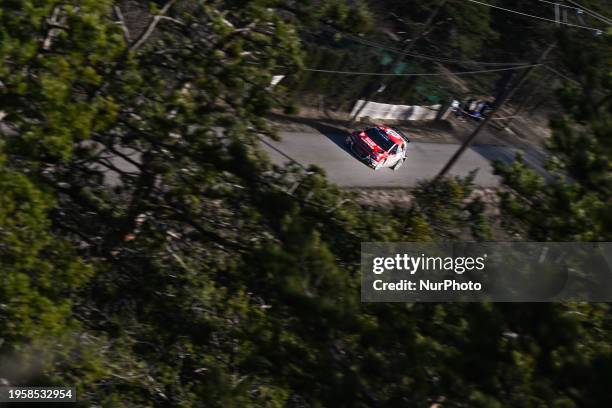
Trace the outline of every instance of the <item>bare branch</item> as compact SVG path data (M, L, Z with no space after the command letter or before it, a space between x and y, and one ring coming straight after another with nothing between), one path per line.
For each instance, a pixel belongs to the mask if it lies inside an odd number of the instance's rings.
M130 51L136 51L147 41L154 31L156 27L161 19L176 2L176 0L169 0L164 6L161 10L159 14L153 17L148 26L135 43L130 47Z
M119 21L118 22L121 26L124 36L124 38L127 44L131 42L129 30L127 26L124 18L120 8L119 6L114 6L113 9L115 13L115 14Z
M54 38L59 34L60 30L67 28L63 25L65 18L61 14L61 6L56 6L53 10L51 16L47 20L47 24L50 28L47 33L46 37L43 41L43 45L42 47L45 51L50 49Z
M174 22L175 23L182 26L185 26L185 23L177 19L167 16L159 16L160 19L162 19Z

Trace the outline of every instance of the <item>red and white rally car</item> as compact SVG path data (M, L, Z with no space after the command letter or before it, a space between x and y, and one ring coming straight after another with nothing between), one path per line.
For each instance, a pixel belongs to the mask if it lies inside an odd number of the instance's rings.
M361 160L369 166L376 170L385 167L389 167L396 171L403 163L406 157L407 144L410 142L406 136L401 134L399 130L383 126L375 126L368 128L356 131L346 137L346 143L353 153Z

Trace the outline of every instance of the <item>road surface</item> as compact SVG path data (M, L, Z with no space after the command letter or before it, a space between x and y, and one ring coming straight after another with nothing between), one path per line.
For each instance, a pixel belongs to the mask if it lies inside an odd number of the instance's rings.
M313 130L312 132L281 132L282 141L262 140L262 146L274 163L283 164L292 160L304 166L314 164L325 170L329 180L341 187L398 188L415 186L418 181L433 178L458 148L458 144L427 143L415 142L408 145L407 158L402 167L396 171L387 168L374 171L356 159L344 145L345 134L338 132L321 133ZM491 160L498 159L508 163L513 160L518 149L501 146L479 145L468 149L449 174L465 176L474 169L479 169L474 183L484 187L499 186L499 178L493 174ZM524 153L526 161L540 173L544 171L542 167L543 153L532 150Z
M274 163L281 165L290 161L294 161L304 166L313 164L325 169L329 180L341 187L392 188L414 187L419 181L433 178L458 148L458 144L412 142L408 144L407 159L401 168L396 171L386 168L375 171L356 159L344 144L346 134L341 131L323 128L320 132L315 130L307 132L281 132L282 140L277 142L269 139L262 139L262 146ZM533 148L520 149L505 146L483 145L476 145L468 149L455 165L450 174L465 176L475 169L479 169L474 183L480 186L490 187L499 185L499 178L493 174L491 162L496 159L509 163L513 161L517 152L522 152L526 162L540 174L546 177L550 177L543 168L544 153ZM109 161L117 167L127 172L138 172L137 168L121 158L110 156ZM105 183L113 186L121 183L117 174L108 170ZM0 134L11 134L11 130L7 128L0 121ZM137 161L141 161L132 151L127 150L123 152Z

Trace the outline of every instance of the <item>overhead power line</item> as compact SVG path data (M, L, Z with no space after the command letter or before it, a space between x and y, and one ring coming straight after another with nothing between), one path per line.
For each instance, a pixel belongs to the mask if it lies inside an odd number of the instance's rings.
M612 25L612 19L609 18L599 13L584 7L574 1L570 0L568 0L571 4L575 4L574 5L579 7L579 9L583 10L592 16L601 20L609 24L610 25Z
M528 17L557 24L560 24L572 27L585 29L600 33L603 31L597 28L575 24L565 22L534 15L522 12L515 10L502 7L482 2L475 0L467 0L467 1L489 7Z
M505 103L513 97L516 92L526 81L535 68L545 61L548 55L556 46L556 42L548 47L540 56L536 62L529 69L522 73L521 77L515 83L511 85L510 89L505 89L495 101L493 109L470 135L464 141L460 147L444 166L434 180L437 181L446 175L467 149L474 141L481 131L485 129L489 122Z
M514 67L500 68L483 70L440 73L392 73L370 72L344 71L332 70L318 69L304 68L303 71L326 73L344 75L354 75L377 76L402 76L406 77L415 76L434 76L457 75L472 75L476 74L496 72L530 68L541 65L539 64L531 64Z
M537 1L561 7L562 8L566 8L580 10L580 8L572 6L553 1L543 0L537 0Z
M392 52L399 53L419 59L434 61L439 62L454 63L466 65L499 66L520 66L526 64L526 62L485 62L470 60L464 60L449 58L444 58L408 52L405 52L398 48L388 46L369 40L334 29L333 30L349 40L356 42L375 48L383 49Z
M427 31L449 0L439 0L436 6L429 15L410 43L404 46L401 53L396 56L391 65L389 70L392 74L400 66L407 55L412 52L412 50L421 39L426 35ZM365 100L370 99L373 95L386 87L388 81L385 79L389 76L379 82L377 91L374 91L374 88L366 89L362 96ZM350 123L354 124L361 111L365 108L365 104L362 104L353 114L350 119Z
M558 2L545 0L537 0L537 1L557 6L563 8L575 10L579 13L581 11L590 16L609 25L612 25L612 20L598 13L580 6L579 4L569 0L568 1L573 4L580 7L566 5Z
M580 82L569 77L563 74L557 70L549 66L550 65L543 64L544 68L545 68L553 73L566 80L575 84L580 85Z

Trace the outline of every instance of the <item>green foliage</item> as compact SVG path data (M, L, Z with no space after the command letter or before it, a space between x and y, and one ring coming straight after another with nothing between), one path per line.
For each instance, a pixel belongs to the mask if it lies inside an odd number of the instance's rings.
M609 241L612 233L610 220L612 191L610 137L612 133L611 97L609 38L567 37L562 36L559 42L567 66L575 72L581 82L569 85L559 93L564 111L552 118L551 125L553 133L545 146L551 157L547 166L552 175L552 179L545 179L526 166L520 157L510 167L497 163L496 168L506 188L501 194L501 211L507 229L523 239L542 241ZM609 305L604 304L557 305L558 313L536 319L528 317L523 321L558 322L563 328L537 329L538 338L545 341L530 364L545 368L548 380L560 382L573 391L561 395L545 397L556 406L590 406L609 399L605 385L600 381L599 374L610 369L611 350L606 341L601 342L602 336L609 337ZM559 348L550 351L549 335L565 333ZM544 360L538 356L541 352L551 352ZM592 319L593 327L583 324ZM569 373L568 379L561 378ZM549 311L556 311L550 306Z
M129 27L131 40L126 43L111 8L123 2L81 1L78 8L55 1L5 1L0 12L0 109L13 136L6 136L0 166L0 325L1 379L20 384L77 385L81 406L228 406L428 406L440 401L449 406L606 406L610 399L606 382L610 373L609 312L604 305L509 305L364 304L359 301L360 242L489 238L482 201L473 198L472 178L421 184L415 192L415 204L408 209L363 208L327 180L322 169L270 166L258 148L260 136L274 136L264 117L271 108L283 105L282 88L268 87L278 66L293 68L304 64L297 30L330 16L366 29L370 18L363 2L302 2L291 11L285 2L247 1L175 2L159 20L149 13L162 13L165 2L132 10L142 22L156 23L147 39L145 27ZM598 238L610 232L604 221L607 188L598 149L607 147L608 121L599 109L595 115L562 119L550 148L564 152L575 183L544 184L518 164L505 174L514 191L508 206L529 223L530 238L544 233L538 222L550 219L546 237L585 238L589 219ZM350 56L315 47L316 60L339 68ZM584 143L572 121L592 130L587 157L562 148ZM349 95L344 83L304 74L304 80ZM540 200L546 215L524 206L522 192ZM460 35L488 36L483 20L481 30ZM413 4L425 13L431 5Z
M347 24L351 32L358 33L368 33L373 30L374 22L374 18L369 11L366 5L363 1L357 1L354 6L349 10L347 18Z
M484 215L485 205L480 197L473 197L474 187L473 181L476 175L475 171L465 178L447 178L437 182L421 182L414 192L415 206L431 227L433 231L433 236L444 238L458 239L472 236L478 240L491 239L491 230L487 220Z
M93 267L75 255L69 240L49 234L48 210L53 206L52 196L41 191L22 174L7 169L4 158L0 163L0 189L2 193L0 200L0 295L2 310L0 317L0 377L18 379L23 385L32 384L41 385L40 372L53 372L53 366L59 375L58 382L71 378L71 384L80 387L96 380L96 377L72 378L69 372L80 364L92 366L91 373L99 369L95 367L94 349L84 342L78 341L81 325L73 312L73 307L83 301L79 293L92 277ZM64 371L62 361L70 361L69 368Z
M57 336L70 321L71 295L88 280L91 274L91 268L85 265L73 255L68 242L56 242L47 231L49 224L46 214L52 204L50 197L39 190L23 175L3 168L0 171L0 188L3 193L0 199L0 250L2 282L0 289L0 298L4 299L3 312L0 318L5 345L40 338Z
M509 167L498 164L497 169L510 189L502 194L502 207L506 212L506 224L515 231L537 240L563 241L568 240L605 241L611 238L609 215L611 209L609 199L612 194L612 152L610 146L612 131L611 99L612 85L609 74L612 66L608 53L610 39L577 39L561 38L561 46L567 56L568 66L582 73L582 84L570 85L561 91L561 100L565 110L551 119L553 133L546 146L551 155L548 167L554 176L553 180L547 181L530 169L520 159ZM587 64L588 68L581 70L582 64Z
M0 74L3 84L0 90L0 99L8 121L19 127L24 137L13 147L21 153L29 152L49 160L64 160L69 157L73 141L87 139L93 121L104 108L106 101L94 95L103 74L97 71L121 52L123 44L118 29L111 24L104 23L106 12L110 6L110 1L87 1L76 8L53 1L37 2L10 2L4 5L1 24L2 46L0 50ZM70 27L69 36L64 26ZM57 27L50 25L51 20Z

